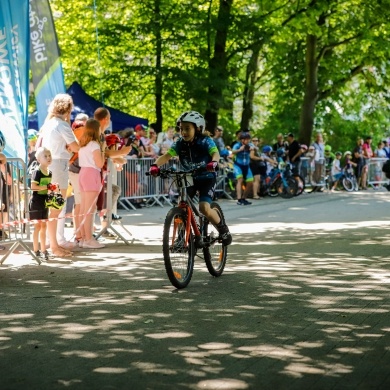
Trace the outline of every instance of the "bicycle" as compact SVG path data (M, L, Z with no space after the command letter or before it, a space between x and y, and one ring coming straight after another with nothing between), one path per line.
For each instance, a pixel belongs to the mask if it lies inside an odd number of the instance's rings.
M273 168L267 177L262 179L260 188L263 188L263 192L268 195L272 197L280 196L284 198L291 198L296 195L298 188L297 182L292 176L291 171L289 165L285 166L285 167L280 162L278 168Z
M202 249L204 261L210 274L215 277L221 276L225 267L227 258L227 246L223 245L218 231L199 211L194 202L187 194L187 188L193 186L193 174L203 168L201 166L188 171L177 171L173 168L161 169L159 176L164 179L172 179L178 189L179 195L179 201L178 206L171 208L168 212L164 221L163 236L163 252L165 268L168 277L173 286L179 289L185 288L189 283L192 277L194 265L195 256L202 257L197 254L198 249ZM221 208L217 202L213 201L210 205L219 215L221 221L225 222L223 213Z

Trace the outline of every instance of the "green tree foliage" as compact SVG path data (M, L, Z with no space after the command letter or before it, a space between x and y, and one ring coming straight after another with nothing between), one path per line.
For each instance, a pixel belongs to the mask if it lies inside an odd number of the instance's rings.
M387 130L388 78L389 7L385 1L368 2L361 0L294 0L290 1L208 0L151 0L122 2L109 0L77 0L70 2L51 0L62 56L66 85L78 80L88 93L107 104L135 115L146 117L161 128L173 124L180 112L187 109L195 109L205 114L211 129L218 123L230 131L230 137L239 128L253 128L270 143L278 132L296 132L305 143L310 142L312 131L322 130L326 138L336 146L347 138L354 141L356 132L382 135Z

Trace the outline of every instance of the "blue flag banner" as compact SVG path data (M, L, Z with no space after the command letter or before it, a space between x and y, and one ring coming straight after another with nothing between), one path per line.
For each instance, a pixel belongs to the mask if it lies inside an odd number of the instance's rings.
M29 56L30 50L28 17L29 13L28 5L28 0L0 0L0 130L2 131L6 141L6 146L4 153L9 157L17 157L26 160L27 156L26 147L28 110L29 74Z
M58 93L66 93L66 92L56 33L51 10L50 5L48 0L29 0L30 9L29 13L30 35L30 51L31 49L30 64L32 73L35 96L38 114L38 122L40 128L42 126L47 115L49 104Z

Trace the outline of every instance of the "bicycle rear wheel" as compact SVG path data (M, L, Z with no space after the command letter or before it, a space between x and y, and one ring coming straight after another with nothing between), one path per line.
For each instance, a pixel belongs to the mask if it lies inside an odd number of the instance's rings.
M295 179L293 178L289 178L285 179L286 185L284 185L283 181L281 178L277 180L276 187L279 194L282 198L292 198L297 192L297 183Z
M169 211L164 222L163 239L163 253L166 272L169 279L173 286L179 289L186 287L189 283L193 274L195 251L193 236L191 230L187 246L186 243L186 233L187 215L185 210L175 207Z
M218 239L219 233L213 224L209 223L207 219L204 219L203 232L203 239L206 245L203 249L204 258L208 270L211 275L217 277L221 276L225 267L227 258L227 246L223 245ZM212 202L210 205L211 208L217 212L220 217L221 221L225 222L224 216L221 208L218 203Z

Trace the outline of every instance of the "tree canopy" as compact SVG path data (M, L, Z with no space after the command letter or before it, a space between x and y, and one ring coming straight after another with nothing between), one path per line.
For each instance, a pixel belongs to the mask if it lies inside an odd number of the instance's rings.
M65 76L66 86L77 80L89 94L109 105L135 115L146 117L161 130L173 124L182 110L194 109L205 115L210 130L221 123L232 137L236 130L250 128L271 143L277 133L293 131L302 142L310 143L313 132L323 131L326 139L336 147L355 143L356 134L370 134L379 139L388 133L389 75L389 0L370 2L359 0L256 0L151 0L122 2L109 0L77 0L70 2L51 0Z

